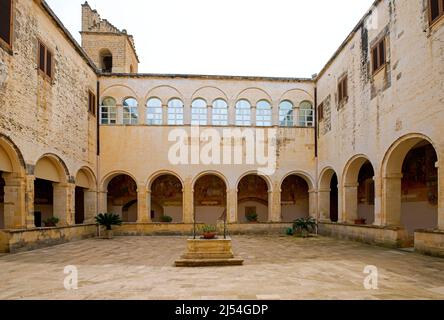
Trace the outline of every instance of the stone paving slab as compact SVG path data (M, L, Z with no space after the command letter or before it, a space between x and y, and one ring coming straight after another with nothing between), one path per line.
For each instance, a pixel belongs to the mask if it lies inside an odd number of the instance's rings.
M238 299L242 300L267 299L444 299L444 259L435 258L411 253L322 237L306 239L274 236L237 236L232 239L235 254L245 259L244 266L201 268L174 268L174 261L184 253L186 245L186 237L119 237L112 240L91 239L25 253L0 257L0 299L134 299L169 300L178 299L191 300L208 299L215 300ZM64 289L64 268L69 265L76 266L79 272L79 290L68 291ZM367 264L378 267L379 277L378 290L366 290L363 283L366 276L363 272Z

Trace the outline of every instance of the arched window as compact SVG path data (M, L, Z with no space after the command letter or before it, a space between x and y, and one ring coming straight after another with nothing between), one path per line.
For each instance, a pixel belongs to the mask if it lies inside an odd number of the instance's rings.
M207 125L207 112L208 112L207 108L207 104L205 100L201 99L197 99L192 102L191 111L191 124L194 125Z
M184 123L184 107L183 102L179 99L173 99L169 101L168 106L168 125L183 125Z
M227 126L228 124L228 105L226 101L222 99L218 99L213 102L212 119L212 125L219 126Z
M113 68L113 57L111 52L107 49L103 49L100 53L100 60L102 72L107 73L111 73Z
M241 100L237 102L236 107L236 125L239 126L250 126L251 124L251 107L250 103L246 100Z
M156 98L152 98L148 100L147 104L146 121L148 125L162 125L163 123L163 112L162 103L160 99Z
M110 97L105 97L102 102L100 115L101 119L101 124L106 125L117 124L117 112L116 101L115 99Z
M269 102L267 101L263 100L258 102L256 109L256 125L259 126L263 127L272 126L272 108Z
M293 127L294 125L294 108L293 104L289 101L284 101L280 103L279 108L279 123L281 127Z
M123 124L126 125L134 125L138 124L138 105L137 101L133 98L129 98L124 100L123 105Z
M299 113L299 126L304 127L313 127L314 123L314 113L312 104L309 102L305 101L300 104Z

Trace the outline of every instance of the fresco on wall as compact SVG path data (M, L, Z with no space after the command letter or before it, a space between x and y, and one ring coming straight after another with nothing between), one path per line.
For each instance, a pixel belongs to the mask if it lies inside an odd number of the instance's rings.
M438 195L438 170L435 165L437 161L437 155L432 145L429 144L412 149L408 154L405 159L402 170L403 175L402 184L402 201L407 202L421 202L426 201L433 205L437 205Z
M130 177L126 175L119 175L111 180L108 186L108 199L112 200L113 205L122 206L133 200L137 199L137 186L134 180Z
M295 175L293 175L286 178L282 184L281 203L283 205L294 205L298 203L302 203L306 201L309 197L308 191L309 191L308 185L306 181L302 178Z
M374 171L373 167L370 162L366 162L361 168L359 173L358 180L359 185L358 188L358 204L374 205L375 192L374 175Z
M226 202L226 187L224 181L218 177L210 175L202 177L196 182L194 189L195 205L197 206L225 206Z
M250 200L254 201L258 201L267 205L268 201L268 188L267 184L263 178L259 176L255 175L250 175L243 178L240 182L238 188L238 202L250 201Z
M152 185L151 190L151 196L154 202L163 207L166 206L182 206L183 197L182 192L182 185L179 179L172 175L164 175L157 178Z

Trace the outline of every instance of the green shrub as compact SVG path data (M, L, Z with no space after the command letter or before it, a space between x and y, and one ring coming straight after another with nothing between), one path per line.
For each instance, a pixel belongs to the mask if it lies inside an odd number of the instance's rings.
M213 233L217 232L217 227L214 225L205 225L201 227L202 234L203 233Z
M160 220L161 222L166 223L171 223L173 220L174 219L170 216L165 215L161 217Z
M246 218L248 222L256 222L258 221L258 217L257 213L248 213L247 215L246 213Z
M308 218L300 218L294 221L293 226L293 230L294 234L297 234L303 236L301 237L306 237L312 232L314 232L317 226L317 222L314 218L310 217Z
M112 226L116 225L118 226L122 225L122 221L119 215L112 213L102 213L104 214L100 214L95 217L95 221L100 225L106 227L106 230L112 230Z
M59 222L60 221L59 218L53 216L49 218L44 221L43 222L46 228L47 227L55 227Z

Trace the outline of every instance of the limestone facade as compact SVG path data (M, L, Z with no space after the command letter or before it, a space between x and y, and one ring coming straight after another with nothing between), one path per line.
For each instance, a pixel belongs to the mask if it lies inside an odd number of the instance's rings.
M228 224L244 223L248 212L257 214L261 222L290 222L299 216L311 216L327 223L324 228L331 234L377 234L378 242L388 237L391 244L417 229L444 229L444 177L440 172L444 156L444 139L440 131L444 118L444 54L442 16L430 22L430 0L414 2L376 1L321 72L314 79L139 74L134 38L105 20L86 3L82 7L82 48L78 45L44 1L12 0L12 39L10 44L0 42L0 191L0 228L33 230L39 222L56 215L62 227L91 222L98 212L114 211L125 216L126 221L144 224L158 221L168 214L178 223L207 222L226 216ZM275 146L276 170L257 179L259 165L248 163L174 164L169 159L172 144L170 133L177 128L190 136L196 121L201 123L199 130L222 134L228 129L268 134L275 131L269 142ZM51 78L40 70L42 52L52 53ZM177 186L176 194L171 194L169 199L160 199L157 194L164 183ZM190 151L202 150L208 141L188 138L184 145L199 147ZM130 185L113 185L121 175L129 177ZM360 220L367 224L366 229L356 232ZM200 184L207 175L213 178L203 188ZM246 137L232 144L247 145ZM432 239L444 242L439 231ZM169 181L158 179L169 176Z

